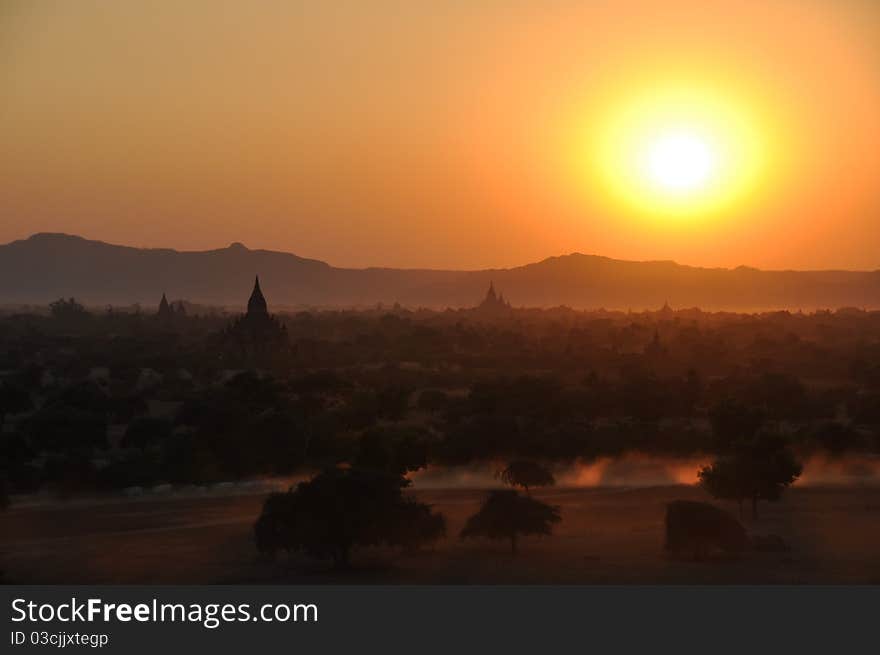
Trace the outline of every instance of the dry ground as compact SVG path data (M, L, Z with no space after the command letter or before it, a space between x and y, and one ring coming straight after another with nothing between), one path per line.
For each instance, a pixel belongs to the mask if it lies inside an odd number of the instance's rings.
M257 557L250 528L261 507L262 496L117 500L88 504L72 502L43 506L19 506L0 514L0 564L9 583L341 583L526 584L785 583L880 583L880 487L794 488L777 504L764 504L760 521L744 521L753 534L779 533L793 547L790 553L749 553L734 561L719 557L707 562L670 561L662 555L664 503L677 498L705 499L702 492L689 486L630 489L553 489L535 495L561 507L563 520L552 537L522 539L520 555L511 556L506 543L456 538L467 516L476 510L484 492L475 490L429 490L417 494L446 515L450 534L431 551L400 555L379 548L355 552L355 570L341 573L330 570L328 564L294 556L266 562Z

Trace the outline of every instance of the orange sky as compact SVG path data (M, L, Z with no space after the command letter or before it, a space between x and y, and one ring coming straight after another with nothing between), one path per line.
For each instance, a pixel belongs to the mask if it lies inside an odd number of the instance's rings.
M4 0L0 13L0 242L42 231L62 231L118 243L196 249L224 246L233 241L323 259L334 264L480 268L520 264L573 250L629 259L673 259L687 264L776 268L880 268L880 2L870 0L660 1L347 0L282 2L85 0L70 4L45 0ZM766 156L760 180L723 204L683 220L651 214L643 199L610 192L594 165L595 144L632 102L650 106L652 95L667 87L694 88L725 107L721 113L749 121Z

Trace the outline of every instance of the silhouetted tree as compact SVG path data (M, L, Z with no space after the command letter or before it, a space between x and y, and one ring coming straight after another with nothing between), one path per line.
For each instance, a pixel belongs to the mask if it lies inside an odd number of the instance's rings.
M523 496L514 490L496 490L490 492L477 514L470 517L460 535L462 539L473 537L486 537L490 539L509 539L511 544L511 552L516 555L518 536L523 535L549 535L552 531L552 525L561 520L558 507L545 504L528 496Z
M260 515L254 525L254 536L257 549L261 554L273 557L278 550L291 551L294 547L294 539L291 533L291 524L294 519L296 507L296 502L292 490L283 493L277 492L270 494L265 501Z
M6 476L4 472L0 472L0 510L3 510L9 507L10 502L9 495L9 487Z
M717 548L728 552L737 553L744 551L749 545L750 541L745 529L737 520L725 511L707 503L682 500L676 500L668 504L665 519L666 536L664 549L676 556L680 556L689 551L693 553L694 559L701 559L709 554L712 549Z
M727 456L716 460L711 464L701 468L698 472L699 483L712 497L724 500L733 500L738 503L740 519L743 514L743 501L750 495L747 480L747 464L736 458Z
M49 456L44 463L44 469L49 488L52 493L63 498L82 492L95 490L96 482L96 470L92 461L84 451Z
M3 471L0 471L0 512L8 508L10 503L9 496L9 492L7 480ZM0 568L0 584L3 584L4 571Z
M762 408L770 417L779 419L784 418L798 419L805 418L804 414L809 412L812 408L806 403L806 390L801 381L790 375L775 373L765 372L749 383L748 392L751 403Z
M680 394L681 409L685 415L691 415L700 401L704 391L703 386L703 382L696 370L692 369L687 370L687 374L683 381Z
M525 489L528 495L530 487L537 487L550 486L555 484L555 479L552 473L533 460L514 460L509 463L507 467L499 472L498 475L503 482L511 486L519 486Z
M32 403L30 395L27 390L15 384L8 382L2 382L0 385L0 429L1 431L7 414L15 414L27 411L32 408Z
M753 519L758 517L758 500L777 501L785 489L795 482L802 472L802 467L782 438L772 435L763 435L747 443L740 443L733 451L723 455L710 465L703 468L698 472L700 483L713 497L738 501L741 515L743 500L751 500Z
M0 477L4 477L8 489L22 492L34 490L39 483L39 470L30 463L37 454L28 442L24 435L19 432L10 432L0 433Z
M400 420L407 411L409 397L411 390L405 387L398 385L389 385L378 390L375 396L377 412L379 417L390 420Z
M25 430L29 436L33 445L39 450L62 452L83 452L90 451L94 448L103 448L107 447L106 420L104 415L63 404L54 404L42 408L25 422Z
M416 550L422 546L434 543L446 535L446 524L445 517L440 513L432 511L431 506L405 497L403 504L399 505L397 511L400 515L393 522L394 527L389 536L389 545L399 546L407 550Z
M659 420L668 414L672 408L670 391L666 386L660 383L654 375L639 371L631 371L626 374L617 392L623 413L634 417L642 421L651 422Z
M351 550L358 546L385 545L411 548L435 539L441 534L442 519L431 512L429 507L403 495L402 490L410 483L404 477L381 472L356 469L329 469L283 494L273 494L266 500L263 510L254 527L257 545L261 552L272 553L278 549L301 550L311 557L332 560L336 568L349 567Z

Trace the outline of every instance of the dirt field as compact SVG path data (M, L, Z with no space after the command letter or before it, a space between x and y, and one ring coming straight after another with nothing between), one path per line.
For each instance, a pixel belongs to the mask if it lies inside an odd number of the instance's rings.
M417 494L446 515L450 534L433 551L402 555L379 549L356 551L353 571L341 573L330 570L328 564L296 556L266 563L257 557L250 528L262 505L261 495L189 499L137 499L88 504L69 502L48 506L14 507L0 515L0 565L5 571L5 581L17 583L295 583L565 584L748 583L792 584L809 583L880 583L880 487L794 488L779 503L762 505L763 514L759 522L744 521L751 533L778 533L793 547L790 553L749 553L736 560L720 558L702 562L668 560L662 555L664 503L677 498L705 499L701 491L689 486L631 489L556 489L535 495L561 507L563 520L552 537L522 539L520 554L512 557L505 542L460 541L457 536L467 516L475 511L484 492L471 490L429 490Z

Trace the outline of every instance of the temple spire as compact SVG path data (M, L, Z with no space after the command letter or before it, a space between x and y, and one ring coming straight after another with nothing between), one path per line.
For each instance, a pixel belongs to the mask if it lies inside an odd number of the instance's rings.
M159 305L158 310L158 316L165 318L171 316L171 309L166 297L166 294L163 292Z
M268 309L267 304L260 287L258 274L255 278L254 287L248 303L247 312L248 316L264 315L268 315Z

